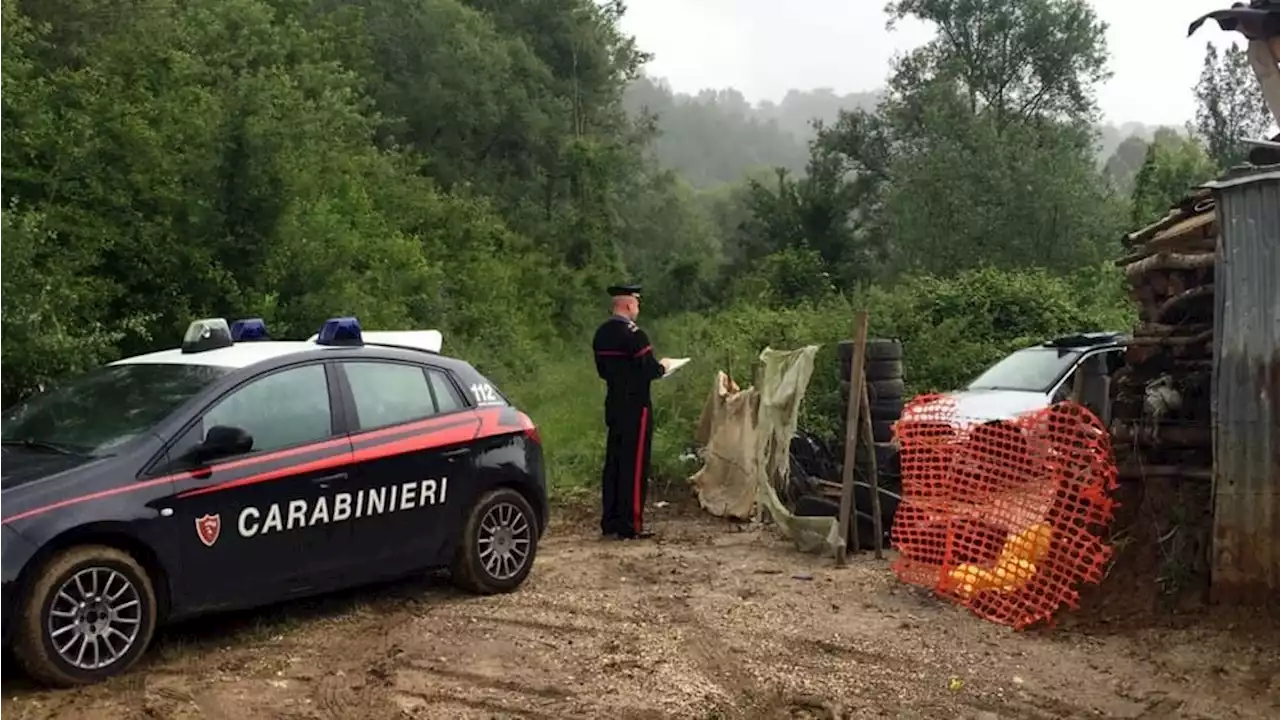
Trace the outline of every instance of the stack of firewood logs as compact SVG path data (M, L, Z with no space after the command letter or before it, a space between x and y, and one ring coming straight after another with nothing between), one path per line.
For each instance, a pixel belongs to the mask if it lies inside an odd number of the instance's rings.
M1214 271L1218 226L1214 200L1207 190L1188 196L1159 221L1123 238L1129 254L1117 262L1127 276L1131 297L1139 309L1139 321L1127 348L1125 366L1116 373L1112 388L1112 433L1121 479L1162 477L1209 478L1212 472L1211 397L1214 303Z

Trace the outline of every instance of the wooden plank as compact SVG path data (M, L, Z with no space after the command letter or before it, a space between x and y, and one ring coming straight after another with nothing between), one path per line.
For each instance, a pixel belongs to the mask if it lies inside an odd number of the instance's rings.
M863 390L849 393L846 416L846 430L841 501L838 521L839 541L836 547L836 563L841 566L846 563L846 545L849 538L851 516L854 524L852 538L855 553L859 551L856 513L851 512L854 508L854 469L856 457L861 397L865 391L865 359L869 317L867 311L861 309L855 317L853 331L854 348L851 366L851 383L857 382Z
M870 450L869 459L871 498L871 506L874 534L874 550L876 559L883 559L883 534L881 508L879 490L878 462L875 450L874 431L871 418L869 401L865 378L857 379L858 386L862 388L861 397L861 434L865 447Z
M1123 244L1129 247L1140 245L1144 243L1157 233L1181 221L1185 216L1179 208L1172 208L1164 217L1148 226L1128 234L1122 240Z

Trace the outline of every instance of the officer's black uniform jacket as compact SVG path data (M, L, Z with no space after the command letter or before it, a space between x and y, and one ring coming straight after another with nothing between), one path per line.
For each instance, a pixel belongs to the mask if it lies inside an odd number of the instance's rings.
M650 382L664 375L664 369L654 354L652 346L644 331L628 318L615 315L606 320L596 331L593 341L597 373L607 383L606 414L607 420L620 416L615 413L636 412L650 405Z

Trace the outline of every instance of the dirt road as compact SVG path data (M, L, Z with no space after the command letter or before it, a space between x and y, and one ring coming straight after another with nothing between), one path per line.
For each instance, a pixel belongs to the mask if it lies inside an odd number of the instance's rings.
M672 718L1259 718L1280 716L1280 644L1274 621L1239 630L1220 622L1190 630L1130 630L1121 635L1084 635L1069 631L1012 633L895 582L885 563L865 556L839 571L826 559L799 555L766 530L740 528L668 509L654 512L661 542L610 544L574 527L591 528L591 520L553 526L528 585L513 595L480 599L455 593L437 578L206 621L164 633L144 666L127 676L96 687L64 692L35 691L7 672L2 709L5 719L256 718L608 718L613 719Z

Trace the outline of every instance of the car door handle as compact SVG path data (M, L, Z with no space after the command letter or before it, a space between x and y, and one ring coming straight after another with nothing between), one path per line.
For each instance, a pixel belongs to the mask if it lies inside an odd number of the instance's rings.
M347 479L349 473L343 472L333 474L320 477L314 479L313 482L322 487L328 487L330 483Z

